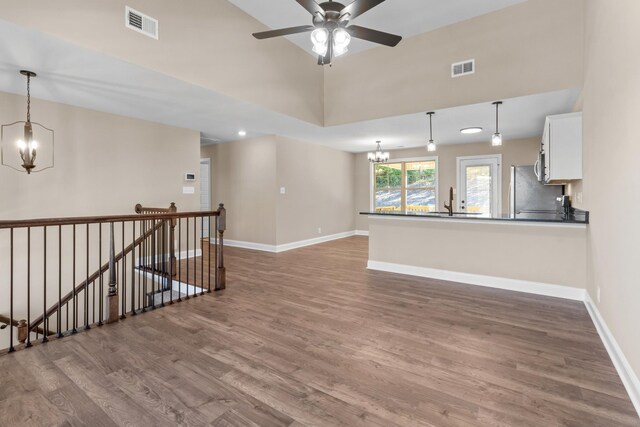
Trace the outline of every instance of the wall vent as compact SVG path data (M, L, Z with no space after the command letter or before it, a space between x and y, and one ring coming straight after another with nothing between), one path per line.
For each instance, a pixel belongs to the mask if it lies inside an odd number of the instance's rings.
M158 38L158 20L157 20L146 15L127 6L125 7L125 26L128 28L148 36L157 40Z
M452 76L453 78L462 76L466 75L475 74L475 59L470 59L472 60L468 60L452 64L451 69Z

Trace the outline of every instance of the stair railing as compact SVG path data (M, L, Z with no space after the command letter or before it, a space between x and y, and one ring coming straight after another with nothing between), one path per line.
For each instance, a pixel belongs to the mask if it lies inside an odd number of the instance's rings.
M0 327L0 352L9 352L54 338L59 338L163 306L225 288L225 270L223 258L223 235L226 228L226 210L221 203L216 211L179 213L173 203L169 208L145 208L137 204L135 215L54 218L0 222L0 314ZM211 224L215 224L214 237L205 239L205 218L211 237Z

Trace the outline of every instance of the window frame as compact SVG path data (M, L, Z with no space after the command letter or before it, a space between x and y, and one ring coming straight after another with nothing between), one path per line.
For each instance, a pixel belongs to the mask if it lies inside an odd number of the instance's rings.
M435 211L438 211L439 207L439 156L426 156L424 157L402 158L396 159L391 157L387 163L407 163L429 161L434 161L436 170L435 175ZM376 212L375 207L375 182L374 169L375 163L370 162L369 169L370 193L370 212ZM406 197L404 192L401 197L406 209ZM403 182L404 191L407 191L406 184ZM405 170L405 166L403 166L403 170ZM406 175L402 178L406 179Z

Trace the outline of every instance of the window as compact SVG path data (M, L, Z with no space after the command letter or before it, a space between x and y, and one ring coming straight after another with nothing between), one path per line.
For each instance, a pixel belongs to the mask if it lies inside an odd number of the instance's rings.
M435 212L437 204L437 159L411 161L377 164L373 165L374 187L374 208L376 212L408 211L413 212Z

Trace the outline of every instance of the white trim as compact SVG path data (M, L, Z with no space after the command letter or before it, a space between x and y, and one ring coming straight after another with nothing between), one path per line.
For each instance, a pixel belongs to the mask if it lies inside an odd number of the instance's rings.
M344 238L357 235L355 230L311 239L278 245L272 245L242 241L230 240L225 239L223 243L227 246L276 253L280 253L295 249ZM214 244L214 237L209 240Z
M562 228L581 228L586 229L587 224L581 223L544 222L539 222L527 220L503 220L488 218L484 220L463 218L457 219L444 216L419 216L383 215L371 215L366 216L370 219L409 221L427 221L432 220L446 222L453 222L461 224L476 224L495 225L516 226L539 227Z
M578 301L584 301L585 295L585 290L583 289L551 284L542 283L497 277L465 273L399 264L368 260L367 269L408 275L449 281L467 284L501 289L547 296L561 298Z
M439 157L437 156L428 156L409 158L390 159L387 163L401 163L412 162L431 161L435 161L436 172L435 199L435 209L438 210L439 202L439 185L440 181L439 174L440 169L439 164ZM375 212L375 196L374 167L374 163L370 162L369 169L369 183L370 191L369 189L370 201L369 205L370 207L370 212Z
M226 246L254 250L266 252L270 252L274 253L277 252L277 247L274 245L265 244L234 240L224 239L224 245ZM215 243L215 238L210 238L210 243Z
M639 416L640 416L640 380L630 365L622 350L615 339L615 338L607 326L596 305L591 298L588 292L586 292L584 302L599 335L616 369Z
M190 259L196 257L201 257L202 253L201 249L196 249L194 253L194 250L176 252L176 260L181 260ZM149 256L145 257L136 258L137 262L138 260L137 267L141 264L150 264L153 260L153 256ZM155 256L157 262L161 260L164 254L160 253ZM169 259L169 252L165 254L167 262Z
M188 296L194 295L203 291L206 291L206 289L202 288L173 279L172 282L172 290L180 293L186 296L188 291ZM134 270L139 270L143 275L150 279L163 285L163 289L167 284L168 278L164 277L159 274L155 274L151 272L137 268Z
M367 230L356 230L355 233L356 236L369 236L369 231Z

